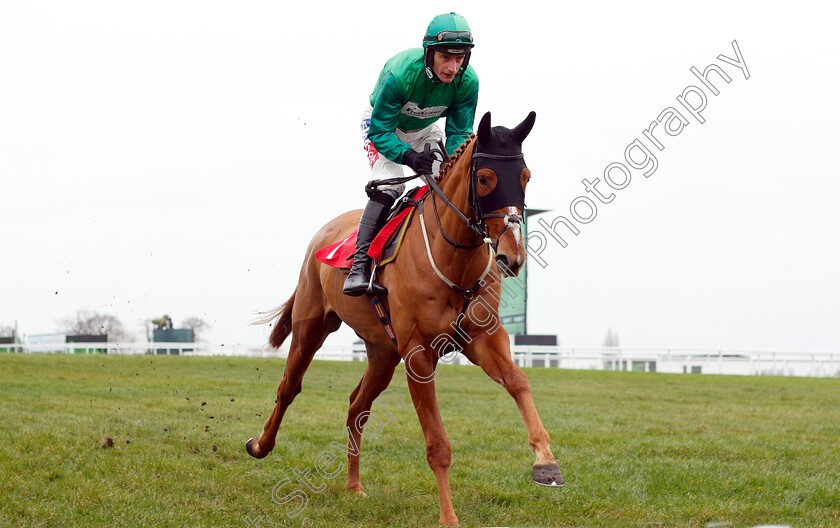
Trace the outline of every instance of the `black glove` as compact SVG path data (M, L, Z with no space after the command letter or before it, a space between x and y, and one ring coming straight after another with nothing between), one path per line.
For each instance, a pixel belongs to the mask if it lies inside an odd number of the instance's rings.
M431 153L428 147L425 152L419 153L413 150L408 150L403 156L403 162L418 174L430 174L432 171L432 165L436 158Z

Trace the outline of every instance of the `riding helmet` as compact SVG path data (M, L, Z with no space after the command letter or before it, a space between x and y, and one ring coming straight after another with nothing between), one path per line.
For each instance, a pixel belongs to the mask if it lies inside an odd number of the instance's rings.
M472 33L465 18L453 12L434 17L428 26L423 41L423 47L425 51L425 61L427 72L431 72L433 61L433 54L435 50L451 54L464 54L465 58L458 75L465 71L470 58L471 50L474 46Z

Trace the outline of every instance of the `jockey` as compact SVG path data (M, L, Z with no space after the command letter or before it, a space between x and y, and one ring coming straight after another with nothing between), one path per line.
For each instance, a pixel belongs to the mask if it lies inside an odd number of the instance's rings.
M384 66L363 116L362 127L364 145L371 168L371 182L403 176L403 164L418 174L431 174L438 161L425 147L430 144L434 150L445 137L447 156L468 139L473 130L478 94L478 78L469 62L473 40L467 21L460 15L449 13L434 17L426 31L422 46L404 51L391 58ZM369 246L387 218L390 208L405 189L404 183L366 188L369 199L360 219L352 268L342 290L346 295L359 296L366 293L384 295L387 289L371 280L371 260L367 253ZM442 117L446 117L445 136L435 123Z

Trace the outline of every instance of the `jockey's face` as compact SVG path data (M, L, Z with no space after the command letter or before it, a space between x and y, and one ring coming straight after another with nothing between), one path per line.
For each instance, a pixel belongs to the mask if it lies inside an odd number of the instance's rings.
M453 81L465 59L465 55L461 54L452 54L436 51L434 53L432 70L439 80L444 83L449 83Z

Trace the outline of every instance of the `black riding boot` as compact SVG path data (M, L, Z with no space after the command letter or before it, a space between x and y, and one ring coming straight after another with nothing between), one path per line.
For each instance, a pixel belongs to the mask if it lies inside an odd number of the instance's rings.
M386 192L375 191L370 194L370 198L363 212L359 223L353 263L349 275L344 282L343 293L352 296L360 296L368 292L368 285L372 289L371 294L382 295L387 295L387 289L375 282L371 284L371 259L367 253L371 243L387 219L388 213L395 200L394 196Z

